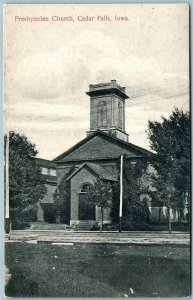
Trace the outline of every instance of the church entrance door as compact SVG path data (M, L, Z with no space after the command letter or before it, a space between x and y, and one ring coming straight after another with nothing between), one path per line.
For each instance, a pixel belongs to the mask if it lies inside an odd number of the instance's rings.
M84 184L86 185L83 185L79 194L79 220L95 220L95 205L91 202L87 200L87 196L88 190L90 185L88 184Z

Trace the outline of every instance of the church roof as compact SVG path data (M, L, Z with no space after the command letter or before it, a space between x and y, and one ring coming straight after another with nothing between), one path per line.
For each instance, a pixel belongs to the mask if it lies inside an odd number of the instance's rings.
M117 181L117 179L115 175L108 171L104 168L101 166L94 163L84 163L66 179L66 181L70 180L73 177L81 170L84 168L88 168L89 169L97 175L98 175L99 178L110 181Z
M103 159L112 159L117 158L124 154L128 157L145 157L153 155L151 152L145 149L119 139L113 136L99 130L89 135L78 143L54 159L53 162L58 162L56 163L71 161L83 161Z
M104 179L115 181L117 181L117 179L115 175L113 174L108 170L108 171L103 167L95 163L86 163L88 167L90 167L93 171L99 175L99 177L103 178Z

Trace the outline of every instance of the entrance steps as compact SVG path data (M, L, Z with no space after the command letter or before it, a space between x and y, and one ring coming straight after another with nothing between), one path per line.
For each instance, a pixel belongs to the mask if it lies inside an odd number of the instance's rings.
M143 245L154 244L161 245L159 244L178 245L189 245L190 241L190 234L186 233L178 232L174 232L170 234L166 232L120 232L115 232L78 231L48 230L15 230L10 233L10 240L19 241L29 241L29 239L36 239L38 243L42 242L55 243L84 243L97 244L95 243L104 244L124 244L133 245L138 244Z
M74 231L91 231L96 224L96 222L90 221L86 221L82 220L80 221L76 224L71 225L71 229Z
M72 228L74 231L87 231L91 230L93 226L92 226L88 224L79 224L77 225L73 225Z

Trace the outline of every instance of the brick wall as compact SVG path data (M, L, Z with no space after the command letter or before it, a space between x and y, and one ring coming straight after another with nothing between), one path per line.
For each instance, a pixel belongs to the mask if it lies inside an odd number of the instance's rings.
M79 196L79 192L83 184L86 183L94 184L94 183L96 180L95 176L90 173L87 169L84 168L77 173L71 180L71 220L78 220L78 209L79 201L78 203Z
M98 106L101 101L103 101L106 103L107 115L107 127L113 126L112 125L112 112L111 114L112 108L112 95L108 96L96 96L91 98L91 104L90 102L91 109L90 107L91 112L90 117L90 129L96 129L98 128L98 124L97 120L98 116Z
M83 184L88 183L92 184L93 185L96 181L97 179L88 169L84 168L74 176L71 180L71 224L73 224L73 221L77 221L78 219L79 211L79 192ZM110 211L106 209L104 211L104 221L106 221L110 220L109 215ZM100 219L100 210L96 205L96 221L99 221Z

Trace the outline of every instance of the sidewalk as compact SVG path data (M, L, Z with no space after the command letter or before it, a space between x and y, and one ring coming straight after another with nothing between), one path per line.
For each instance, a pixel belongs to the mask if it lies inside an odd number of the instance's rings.
M6 236L6 242L23 242L40 243L44 242L49 243L76 243L99 244L111 244L146 245L167 245L190 245L190 233L174 232L170 234L166 232L131 232L104 232L80 231L76 232L71 231L55 230L50 231L44 230L16 230L7 235Z

